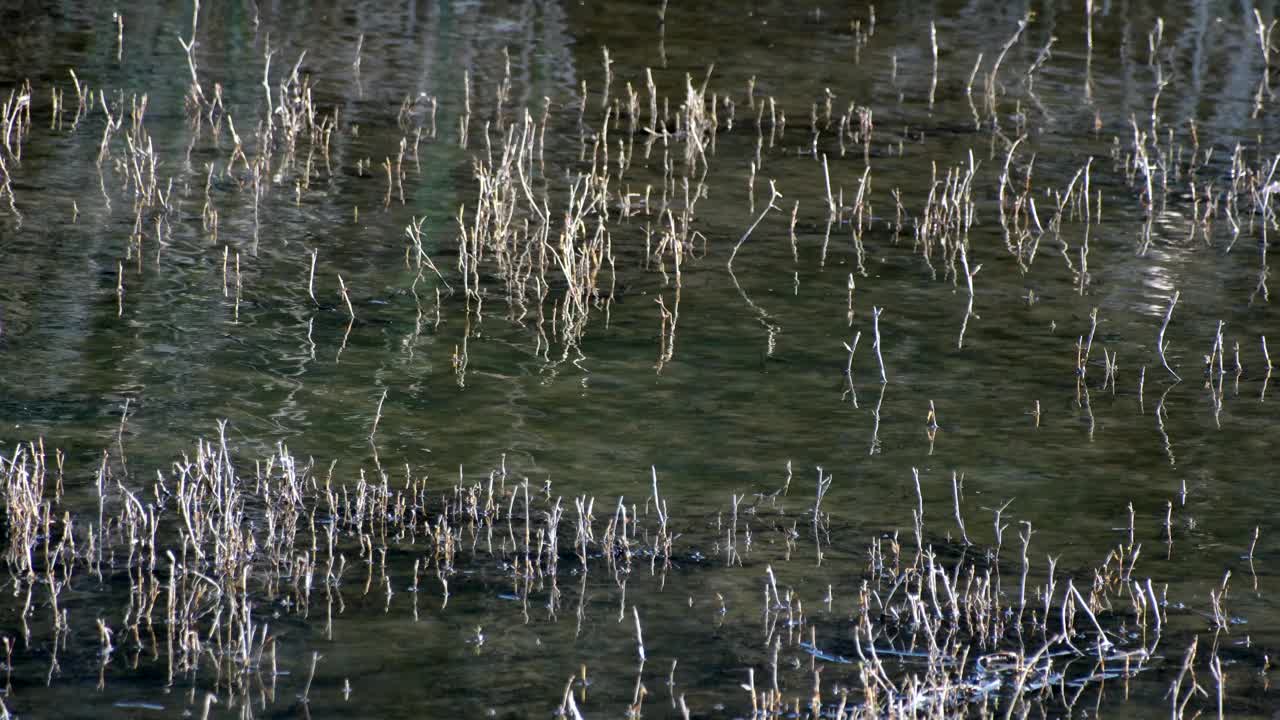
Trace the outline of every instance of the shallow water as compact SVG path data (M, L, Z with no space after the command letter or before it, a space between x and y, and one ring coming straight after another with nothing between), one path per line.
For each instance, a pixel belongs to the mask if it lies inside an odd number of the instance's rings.
M255 214L252 190L223 173L233 146L227 131L194 145L182 102L191 78L178 37L191 37L191 7L172 3L125 9L121 61L110 7L5 8L11 41L0 48L3 89L31 79L34 127L10 173L20 220L0 204L0 454L36 438L67 453L67 510L92 515L104 450L113 479L139 492L224 420L242 473L283 445L348 485L380 463L393 479L426 474L443 492L462 470L481 477L500 464L561 496L644 502L655 466L680 539L676 567L660 575L637 572L624 591L603 571L559 578L563 608L551 613L546 589L522 603L498 561L477 551L452 582L447 608L436 590L410 594L411 551L392 564L395 595L352 587L332 624L265 601L283 672L248 712L273 716L543 716L560 706L566 679L586 664L591 681L578 704L586 717L624 714L640 677L649 694L644 713L678 716L667 674L697 717L748 715L747 667L763 677L770 658L758 623L766 564L800 595L835 643L847 642L847 618L874 536L911 532L917 467L931 542L954 546L952 471L964 474L962 511L975 544L994 544L992 509L1008 503L1006 544L1025 520L1035 528L1030 554L1082 579L1127 537L1131 502L1142 576L1168 585L1167 656L1121 688L1091 686L1073 712L1132 717L1168 715L1167 691L1191 636L1210 644L1210 594L1230 571L1229 613L1243 621L1215 638L1227 674L1226 713L1265 718L1276 703L1264 662L1280 639L1272 560L1280 549L1270 436L1274 414L1261 337L1279 334L1272 307L1255 288L1266 259L1256 217L1235 241L1221 213L1207 237L1192 232L1203 203L1172 170L1157 202L1150 247L1140 253L1146 209L1126 166L1136 125L1149 129L1158 79L1159 146L1199 146L1198 192L1228 190L1237 142L1251 167L1269 166L1277 126L1262 63L1251 17L1231 3L1098 2L1088 52L1082 4L918 3L878 7L869 38L870 8L756 3L736 9L669 7L663 24L651 2L476 2L346 8L283 3L202 7L195 53L206 94L216 82L242 137L264 120L263 53L270 47L273 86L298 63L322 112L340 111L330 165L301 190L290 176L266 185ZM511 322L498 279L478 316L458 292L436 302L434 274L415 302L404 227L422 216L428 253L457 287L457 208L477 204L471 158L482 155L507 57L512 79L506 119L550 105L543 175L559 190L578 163L581 86L592 128L603 120L604 46L612 60L612 95L644 89L646 67L674 107L684 100L686 75L736 106L733 129L721 120L693 227L703 236L677 290L645 257L645 215L610 225L617 282L609 303L594 310L579 347L541 353L533 321ZM51 674L48 639L15 649L9 709L23 716L128 717L199 712L218 680L198 674L170 684L149 653L121 652L99 677L94 617L121 618L128 588L84 578L62 604L91 629L71 637ZM135 217L116 166L96 166L103 112L50 130L51 86L75 99L68 67L110 102L148 94L146 125L178 211L162 235L129 252ZM1011 174L1018 185L1031 162L1040 223L1089 158L1103 222L1067 219L1024 272L1006 249L997 197L1008 144L1025 128ZM911 236L933 183L976 163L968 262L977 267L971 318L965 282L925 263ZM828 156L831 186L850 205L865 167L860 145L842 155L832 128L812 143L810 108L830 89L836 116L852 102L872 108L870 226L860 270L847 219L829 230L822 154ZM399 153L401 100L438 96L437 138L423 140L390 204L383 160ZM756 547L727 568L719 539L734 494L758 506ZM809 523L818 472L832 474L830 546L819 566ZM997 113L987 114L982 78L1028 11L1035 16L1003 60ZM662 185L662 141L643 160L642 137L623 185ZM781 137L757 129L746 91L753 81L755 104L771 96L788 119ZM808 702L810 657L796 645L785 689ZM680 307L673 354L663 363L659 300ZM767 201L770 178L784 196L725 268L730 252ZM1181 293L1165 338L1179 384L1160 366L1156 340L1173 292ZM1225 376L1204 374L1219 321L1224 321ZM217 240L201 226L208 163L212 163ZM638 672L630 603L642 615L649 662ZM0 632L18 638L22 598L0 609ZM1077 341L1089 337L1094 308L1098 323L1084 380L1077 375ZM469 148L458 147L466 79L473 101ZM873 308L880 308L885 385L872 348ZM857 671L831 661L823 681L857 685ZM848 394L842 345L861 332ZM1104 388L1103 350L1117 354L1116 382ZM314 651L321 654L305 708L299 699ZM1211 679L1191 707L1216 713ZM789 241L790 209L798 201L796 260ZM905 208L904 230L894 234L896 188ZM939 70L933 83L930 21L936 25ZM747 185L759 143L761 162L751 203ZM1074 274L1088 232L1087 280ZM1172 544L1165 547L1167 503L1174 502ZM785 530L798 520L801 536L787 552ZM755 499L780 487L795 475L782 500ZM1052 37L1050 53L1028 82L1028 71ZM980 52L984 59L971 95L965 88ZM316 303L307 294L313 249ZM350 289L351 323L337 277ZM246 712L221 702L214 715Z

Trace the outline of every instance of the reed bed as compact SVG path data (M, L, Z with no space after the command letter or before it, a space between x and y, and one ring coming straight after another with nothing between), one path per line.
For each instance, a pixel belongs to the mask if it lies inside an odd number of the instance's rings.
M1032 12L1003 28L970 66L947 58L948 26L934 18L919 27L928 58L927 109L962 102L963 128L943 129L833 86L802 102L724 81L710 62L698 72L667 69L665 1L653 66L625 67L602 45L599 72L557 96L534 97L506 48L492 67L462 69L460 85L441 95L399 87L373 131L348 118L325 84L354 82L362 99L372 58L361 32L341 77L314 77L307 53L260 40L261 83L242 92L205 67L198 0L181 43L181 131L177 145L145 88L92 87L74 71L45 87L10 82L0 109L0 221L11 235L47 219L24 176L35 144L71 140L96 185L70 203L71 224L85 211L110 218L108 297L117 323L128 324L152 280L195 258L215 286L186 288L242 336L272 301L304 317L311 361L316 318L341 323L334 364L354 339L374 336L372 295L385 290L405 312L395 328L410 363L427 335L451 333L440 346L460 391L475 381L471 354L504 352L486 341L485 323L502 325L543 370L584 365L627 293L646 295L655 374L684 362L679 333L697 322L680 303L700 296L709 277L732 291L760 332L766 360L789 340L752 274L837 288L828 304L841 332L824 348L839 398L860 410L855 373L877 392L868 456L879 456L886 389L911 373L900 322L917 308L886 305L879 268L908 267L938 300L957 354L992 353L990 329L1017 304L983 291L992 275L1018 278L1028 307L1053 294L1091 303L1117 256L1147 259L1172 247L1208 251L1199 262L1248 285L1242 306L1266 307L1280 158L1263 135L1202 142L1200 126L1161 103L1177 91L1176 56L1159 17L1147 34L1145 112L1116 117L1093 104L1095 8L1086 2L1083 92L1093 113L1094 147L1110 138L1109 152L1050 159L1040 155L1046 75L1066 51L1052 34L1040 42ZM98 688L126 669L161 668L166 689L183 687L189 713L234 709L247 718L275 701L280 643L273 609L317 625L330 640L350 598L409 596L442 612L475 573L497 573L520 607L505 623L527 622L539 609L584 633L585 588L570 608L571 584L602 577L619 592L618 623L635 630L636 690L626 707L598 707L585 673L545 679L530 695L557 715L643 714L660 629L646 628L640 604L627 602L627 584L653 594L695 567L751 574L760 605L734 612L762 625L731 640L755 649L737 681L705 689L752 718L942 718L1073 714L1105 688L1168 675L1171 717L1224 712L1229 683L1222 652L1232 625L1229 571L1199 607L1208 626L1189 632L1165 583L1138 570L1143 548L1130 504L1127 536L1094 565L1059 569L1055 550L1039 565L1030 523L995 518L990 543L965 523L964 476L952 473L948 527L928 526L918 473L908 531L838 527L828 497L834 479L818 467L813 500L797 501L789 468L785 486L693 516L664 495L656 466L631 498L564 494L503 467L446 481L384 465L379 449L396 391L381 384L367 427L372 462L356 471L293 456L285 446L253 463L235 455L225 429L167 467L131 468L123 454L127 403L116 440L94 472L64 469L64 454L25 439L0 459L7 564L19 631L3 639L8 673L48 650L46 684L55 682L72 639L95 638ZM1053 345L1058 362L1020 370L1061 387L1094 436L1093 393L1134 394L1145 415L1147 379L1159 388L1153 416L1172 467L1166 398L1191 393L1196 365L1216 424L1243 381L1265 401L1273 366L1261 327L1186 326L1184 288L1172 285L1133 337L1106 331L1115 307L1102 298ZM391 246L395 261L369 272L347 248L292 247L274 231L282 208L306 208L334 194L357 227L362 213L397 219L394 238L372 238L369 255ZM447 218L423 214L424 164L459 157L464 191ZM1270 48L1275 21L1254 10L1245 31L1261 53L1253 116L1272 112ZM860 574L819 588L779 578L859 546ZM72 613L68 595L89 585L125 599L118 612ZM877 40L874 5L848 20L855 64ZM671 660L668 713L691 717L712 710L675 689L679 656ZM911 398L924 421L930 456L944 423L932 398ZM295 643L288 653L310 659L299 703L306 708L323 652ZM112 16L115 63L129 58L125 15ZM716 232L714 205L733 205L742 232ZM928 134L957 134L961 149L930 155ZM1036 428L1041 427L1041 397L1018 401ZM910 71L894 53L887 76L896 88ZM289 288L267 279L271 262L290 269ZM1162 526L1173 544L1173 501Z
M729 270L751 236L792 193L770 178L764 207L756 209L757 180L788 137L786 109L748 84L745 98L713 89L714 66L668 95L660 92L650 68L642 78L615 81L607 47L603 49L606 82L598 95L584 84L576 100L546 98L536 107L514 107L510 57L495 82L493 107L482 111L474 78L465 76L457 144L470 152L474 196L457 207L453 246L426 238L423 216L413 215L405 225L407 288L421 305L420 288L479 318L488 302L505 307L504 320L534 330L535 353L547 362L575 358L596 314L608 321L622 271L657 270L644 286L680 289L685 267L716 250L697 224L699 203L712 195L710 178L720 133L755 133L755 154L749 163L748 210L754 218L728 253ZM798 151L812 160L826 197L791 201L792 258L801 265L794 232L798 217L825 218L818 268L826 266L834 232L844 232L858 278L910 233L911 249L934 279L965 288L974 301L978 271L998 261L1029 278L1044 248L1060 260L1077 294L1085 295L1103 259L1090 255L1090 241L1103 223L1103 185L1125 184L1132 193L1112 201L1135 203L1145 218L1132 253L1150 253L1160 217L1188 209L1187 238L1229 253L1244 235L1260 249L1251 302L1269 299L1268 235L1277 222L1271 199L1280 182L1264 144L1241 141L1229 148L1201 147L1196 121L1166 122L1160 114L1160 96L1171 82L1157 71L1149 118L1127 117L1127 130L1114 136L1110 158L1088 157L1062 189L1034 182L1037 162L1024 112L1012 128L1000 122L1006 96L1035 100L1034 76L1052 57L1047 45L1019 77L1017 94L999 78L1030 19L1024 17L985 73L981 108L974 104L974 133L987 136L967 149L965 161L942 168L933 157L917 157L914 167L932 178L914 213L899 187L876 188L875 148L887 148L900 166L914 131L877 128L873 109L851 100L842 110L831 88L807 109L808 125ZM228 108L223 85L203 79L193 40L182 39L190 81L183 103L189 139L183 158L161 158L148 128L149 94L90 87L69 70L70 87L52 86L50 107L38 107L46 92L25 82L11 91L0 110L4 152L0 158L0 196L16 229L24 216L11 179L21 173L23 146L36 129L32 107L50 113L50 134L100 133L94 160L103 209L126 203L133 223L118 258L118 316L126 309L124 268L140 276L148 259L161 273L181 205L198 200L201 230L223 263L223 292L238 319L244 293L241 259L259 255L262 205L271 194L292 193L295 203L330 186L343 168L334 166L334 144L357 140L360 126L344 124L339 107L323 108L315 98L316 79L304 72L305 50L284 66L268 44L263 53L262 103L258 107ZM381 159L356 157L355 174L386 178L381 211L406 204L406 182L421 173L420 147L439 140L436 96L405 94L396 114L396 152ZM674 336L681 292L658 299L659 368L675 358ZM342 267L327 266L312 250L306 288L314 302L317 275L333 280L353 328L357 317ZM252 207L252 238L226 243L218 231L226 204ZM983 216L998 218L1007 256L969 244L970 231ZM546 161L547 136L576 136L578 162ZM970 301L960 317L957 347L963 349L970 320L979 317ZM894 209L892 221L877 213L887 188ZM984 164L995 168L995 201L974 196L991 194ZM965 90L970 103L983 58L979 56ZM447 275L431 253L457 257ZM854 180L852 189L833 179L832 164ZM1156 356L1177 379L1166 358L1163 329ZM876 235L879 258L870 256L867 235ZM193 7L191 36L198 34L199 3ZM931 23L935 78L938 32ZM190 198L193 180L203 186L202 198ZM1216 161L1225 151L1230 159L1229 173ZM1152 31L1152 54L1159 51L1160 33ZM892 244L879 242L885 229L892 229Z
M911 530L876 534L864 548L861 578L817 588L782 583L791 566L858 541L841 534L822 502L834 479L820 468L812 501L798 500L799 480L752 499L738 496L712 519L674 517L655 467L642 494L627 498L565 497L501 466L481 475L439 481L411 474L335 477L334 468L294 458L286 447L251 465L233 456L222 433L133 491L113 475L106 460L97 472L97 513L73 511L64 500L64 456L31 442L0 461L8 509L5 559L21 625L19 636L2 638L11 659L48 647L48 683L60 676L59 652L74 637L98 637L98 684L143 666L163 671L166 687L187 688L188 706L216 701L251 713L255 703L273 703L282 671L277 661L281 609L317 626L326 638L349 615L344 598L384 598L388 612L394 595L408 592L415 620L421 608L447 613L451 595L481 567L495 568L520 609L504 622L524 623L540 612L553 622L592 623L584 606L587 576L601 573L621 591L620 618L634 619L641 691L647 657L638 605L626 601L628 585L643 595L700 565L749 568L761 592L759 607L734 610L768 661L747 667L742 689L716 688L755 717L948 717L962 711L984 717L1021 717L1030 712L1069 712L1091 687L1127 683L1141 673L1182 667L1171 693L1174 716L1204 705L1197 661L1221 673L1218 646L1233 622L1225 602L1230 573L1209 597L1209 651L1180 631L1166 638L1172 605L1165 587L1138 571L1142 547L1130 506L1129 535L1093 568L1062 569L1051 554L1046 567L1035 564L1030 523L1018 522L1017 541L1005 543L1007 504L995 513L993 545L975 546L965 529L959 484L952 475L958 533L928 529L923 495L910 510ZM123 608L99 617L73 615L63 597L96 584L128 597ZM571 677L558 712L578 716L589 706L585 683ZM612 713L641 714L645 691L627 708L597 708ZM556 695L554 678L529 692L546 700ZM686 716L704 711L673 695L672 702ZM796 502L807 503L799 518L784 508ZM573 584L583 587L573 608ZM807 658L787 668L783 658ZM781 551L763 550L780 539Z

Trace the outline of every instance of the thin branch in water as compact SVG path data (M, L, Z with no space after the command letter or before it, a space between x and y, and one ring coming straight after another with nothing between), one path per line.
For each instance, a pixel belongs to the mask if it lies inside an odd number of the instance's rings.
M1165 355L1166 345L1164 338L1173 313L1174 308L1180 296L1180 292L1176 291L1172 296L1157 338L1157 347L1158 355L1163 367L1174 377L1176 381L1181 382L1181 378L1170 366Z
M770 211L780 209L775 205L775 201L782 198L782 195L776 191L775 181L770 179L770 190L771 196L767 206L755 220L736 244L728 261L727 266L731 269L734 260L739 250L755 229Z
M874 348L879 365L882 385L887 383L887 377L881 350L882 346L879 324L879 320L884 308L873 307Z

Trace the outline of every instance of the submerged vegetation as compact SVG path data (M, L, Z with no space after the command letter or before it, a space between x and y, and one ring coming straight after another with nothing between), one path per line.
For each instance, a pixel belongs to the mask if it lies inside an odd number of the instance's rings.
M1280 157L1272 153L1271 29L1262 11L1219 19L1249 60L1249 97L1230 97L1231 118L1197 115L1204 59L1167 37L1163 15L1141 30L1087 0L1074 16L1028 10L972 33L966 17L878 16L874 4L803 20L842 51L816 60L822 88L788 88L782 68L731 67L699 54L697 21L663 2L634 37L566 50L559 5L531 2L512 23L529 37L401 84L390 37L365 32L308 47L279 16L228 17L195 1L151 89L101 67L125 67L133 50L129 11L88 19L112 56L85 70L13 66L0 109L0 254L21 281L0 295L5 426L0 454L8 602L0 604L5 679L0 715L42 716L65 688L97 688L84 714L278 715L489 715L894 718L1260 714L1270 704L1271 634L1247 635L1237 601L1274 620L1264 567L1271 503L1211 486L1217 454L1173 439L1171 406L1194 396L1249 474L1269 431L1269 258ZM60 368L78 351L128 379L100 384ZM324 428L303 409L303 389L331 398ZM107 328L104 346L73 349L67 339L84 327ZM746 396L750 418L718 426L715 411ZM89 420L54 406L61 396L109 410ZM436 673L440 683L409 699L396 681ZM512 31L470 15L478 45ZM1098 457L1127 452L1132 488ZM825 65L858 75L851 90L827 82ZM1040 502L1011 479L1050 477ZM231 394L235 418L199 426ZM135 346L147 345L135 376L120 369ZM971 56L947 32L980 36ZM90 288L75 306L62 282ZM1228 526L1207 537L1201 514ZM1141 453L1128 422L1143 423ZM588 452L589 432L611 433Z

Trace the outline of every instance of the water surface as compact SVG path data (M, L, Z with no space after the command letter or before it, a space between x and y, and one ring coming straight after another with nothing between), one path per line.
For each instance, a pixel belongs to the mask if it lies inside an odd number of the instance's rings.
M1079 707L1124 717L1167 715L1167 691L1193 635L1216 646L1228 673L1226 712L1265 718L1273 702L1265 660L1278 640L1269 561L1276 550L1271 394L1261 338L1279 327L1259 281L1268 259L1253 200L1237 197L1245 225L1235 242L1226 213L1236 145L1251 169L1271 166L1276 114L1251 16L1233 3L1098 2L1088 49L1082 5L927 2L848 7L761 2L736 8L668 6L662 22L651 2L415 3L361 8L284 3L201 7L194 50L204 94L217 85L248 151L267 116L263 72L275 94L296 66L321 113L337 115L328 166L304 158L264 179L256 205L228 127L193 129L183 105L191 80L180 38L191 38L191 7L171 3L125 8L121 36L109 6L6 9L11 40L0 51L3 93L30 80L33 127L17 160L7 156L17 211L0 214L0 439L5 457L35 438L66 453L66 511L93 516L104 451L111 478L138 493L223 421L242 474L282 446L348 486L381 467L393 481L422 476L444 493L460 472L481 478L498 466L559 497L596 496L607 514L620 496L644 506L654 466L677 528L679 563L663 575L637 571L624 592L606 572L559 578L562 608L542 593L522 603L497 557L470 553L443 609L437 591L409 594L413 549L392 560L394 596L352 585L331 627L263 599L283 669L270 697L215 705L212 713L331 716L544 715L560 707L566 679L588 666L580 707L586 716L624 714L640 677L649 694L644 713L679 715L672 698L683 691L695 717L748 715L747 668L763 677L770 659L758 623L766 565L841 639L874 537L911 533L917 468L931 543L955 549L952 472L964 474L962 509L975 544L994 544L993 509L1008 503L1005 543L1028 521L1037 565L1050 555L1080 583L1127 537L1131 503L1142 576L1169 587L1167 655L1123 690L1091 685ZM503 142L495 126L548 115L540 174L557 199L590 164L591 138L605 119L606 47L611 95L625 108L629 83L647 119L646 69L675 113L691 84L716 95L719 125L693 227L700 235L677 284L644 251L666 222L652 213L610 222L614 265L579 342L541 344L535 318L513 321L498 273L486 270L481 310L460 293L457 213L477 208L474 163ZM78 625L50 672L48 637L16 648L8 708L22 715L119 716L198 714L219 680L199 673L172 684L149 653L118 653L99 683L95 617L121 622L127 586L83 577L62 601ZM161 186L173 194L165 228L135 241L135 195L116 159L97 165L107 103L128 129L130 99L143 97ZM935 182L975 166L967 261L976 268L971 317L967 284L921 256L914 233ZM1090 163L1091 203L1101 203L1102 222L1067 216L1025 267L1006 249L998 193L1009 147L1022 134L1009 174L1016 193L1029 181L1041 230L1076 173ZM611 152L630 144L633 163L612 192L662 195L664 142L626 136L626 118L610 129ZM758 507L756 544L739 565L725 566L722 525L736 494ZM869 159L869 222L858 257L847 212L829 230L823 155L833 191L851 206ZM1150 212L1133 165L1135 125L1167 159ZM818 565L810 523L818 473L829 473L830 547ZM431 272L415 287L404 228L416 219L450 290ZM872 142L840 149L836 120L853 105L872 110ZM810 656L788 644L786 690L808 701ZM1204 615L1229 570L1228 610L1243 623L1215 635ZM385 169L417 127L424 134L390 194ZM768 201L770 179L784 196L743 244L730 273L725 261ZM983 80L1024 17L1031 19L1003 57L993 113ZM1177 384L1158 358L1156 340L1173 293L1180 294L1165 340ZM99 104L73 128L75 88L69 68ZM642 614L649 662L638 672L630 603ZM680 309L672 356L663 360L663 307ZM3 608L3 634L20 637L21 597ZM1226 372L1205 373L1222 321ZM857 672L833 661L824 675L857 686ZM54 88L74 107L50 129ZM321 653L305 709L299 699L314 651ZM216 237L205 226L206 182L219 218ZM871 344L878 307L886 384ZM849 385L843 345L861 332ZM1198 230L1207 192L1216 208L1208 234ZM685 172L682 140L669 142L677 179ZM1075 346L1094 335L1083 379ZM1104 353L1115 353L1116 375L1104 388ZM768 126L773 106L786 114L785 130ZM127 157L124 135L115 135L112 158ZM458 138L469 95L468 147ZM496 98L511 68L500 119ZM1216 713L1214 696L1192 705Z

